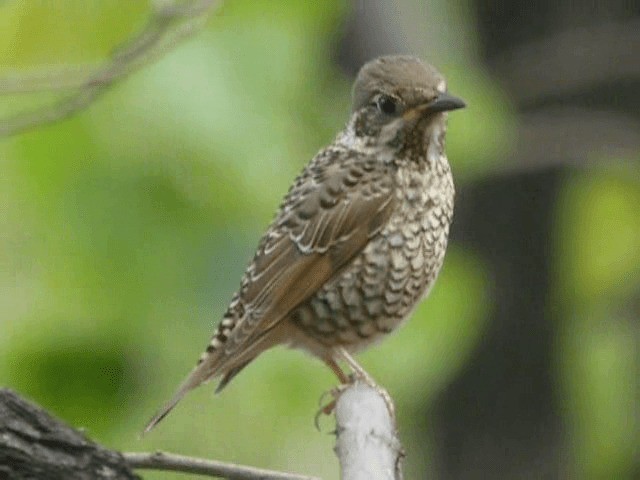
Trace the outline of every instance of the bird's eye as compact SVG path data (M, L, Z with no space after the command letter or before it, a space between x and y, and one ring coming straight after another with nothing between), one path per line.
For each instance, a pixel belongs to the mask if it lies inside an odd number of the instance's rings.
M376 103L379 110L383 113L389 115L394 115L397 111L397 103L395 99L387 95L380 95L377 99Z

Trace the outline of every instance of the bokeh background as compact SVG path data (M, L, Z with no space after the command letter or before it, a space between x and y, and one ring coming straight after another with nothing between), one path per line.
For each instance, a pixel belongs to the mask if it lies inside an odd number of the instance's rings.
M109 447L121 450L162 450L334 478L338 475L329 417L318 433L312 424L321 394L335 385L334 377L320 363L294 351L275 349L250 366L218 397L208 385L190 394L167 420L141 441L137 436L147 420L193 366L234 290L259 238L292 179L319 148L330 141L348 118L351 79L362 62L382 53L413 53L434 64L448 77L450 90L468 101L468 109L451 114L447 148L459 191L451 244L438 285L403 329L359 359L396 399L402 438L407 451L406 477L443 479L528 478L632 479L640 477L640 3L621 0L598 2L504 0L304 1L226 0L198 34L115 86L72 119L0 140L0 384L17 390ZM115 0L0 1L0 78L14 78L67 65L88 70L145 27L158 2ZM2 117L58 99L59 91L0 97ZM176 474L143 472L148 479L188 478Z

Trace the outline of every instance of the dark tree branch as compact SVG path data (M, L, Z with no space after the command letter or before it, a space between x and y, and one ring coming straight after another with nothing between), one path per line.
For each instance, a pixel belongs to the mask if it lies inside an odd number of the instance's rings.
M319 480L312 477L279 472L159 452L155 453L122 453L109 450L88 439L81 433L48 414L45 410L25 400L9 389L0 389L0 480L40 479L55 480L140 480L139 476L133 473L133 469L151 469L198 474L235 480Z
M52 417L40 407L26 401L10 390L0 388L0 479L9 479L13 480L45 478L51 480L129 480L140 479L132 471L122 455L104 448L88 439L84 435Z

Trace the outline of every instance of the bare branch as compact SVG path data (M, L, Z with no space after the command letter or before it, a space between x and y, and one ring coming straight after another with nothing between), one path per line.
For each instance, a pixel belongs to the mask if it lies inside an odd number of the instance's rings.
M224 478L232 480L319 480L315 477L305 476L262 469L221 462L189 457L161 452L153 453L122 453L125 459L130 467L134 469L149 469L197 474Z
M133 469L149 469L189 473L238 480L320 480L313 477L160 452L152 453L122 453L110 450L90 440L86 436L55 418L38 406L26 401L9 389L0 389L0 478L41 478L44 471L47 478L71 480L128 479L132 480L140 478L133 473ZM404 456L393 417L390 413L390 400L382 391L359 381L345 388L337 400L335 411L337 428L336 453L339 458L343 480L362 480L374 478L381 480L402 480L401 461Z
M53 417L40 407L25 400L9 389L0 389L0 478L40 478L74 480L95 480L108 479L133 480L141 478L132 473L132 469L151 469L198 474L237 480L319 480L313 477L291 474L220 462L165 453L123 453L109 450L88 439L81 433Z
M365 480L369 479L386 480L402 480L401 462L404 455L402 447L397 435L397 428L388 408L389 397L385 398L382 392L362 382L356 382L341 393L336 403L337 440L335 450L340 462L343 480Z
M80 73L81 68L77 66L56 69L48 72L41 70L24 74L12 73L0 79L0 94L32 93L43 91L76 91L64 97L56 103L40 107L32 111L19 113L4 119L0 119L0 138L22 133L39 126L55 122L66 118L90 105L98 96L117 81L153 61L201 28L214 10L221 2L214 0L193 0L186 3L156 2L157 6L146 26L136 37L115 49L110 59L99 66L87 66L84 74Z

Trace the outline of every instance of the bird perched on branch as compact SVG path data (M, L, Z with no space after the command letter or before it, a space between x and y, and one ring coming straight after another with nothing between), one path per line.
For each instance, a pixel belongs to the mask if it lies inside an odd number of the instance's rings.
M384 56L371 61L361 68L354 85L351 118L332 143L318 153L295 180L259 245L223 318L194 369L173 397L146 426L145 433L163 419L188 391L209 380L219 378L218 393L246 366L265 350L281 344L305 350L320 359L334 371L342 383L350 381L338 362L347 362L356 377L367 375L351 356L396 329L429 292L443 263L454 205L454 184L445 151L446 112L464 107L464 102L448 93L443 76L428 64L409 56Z

